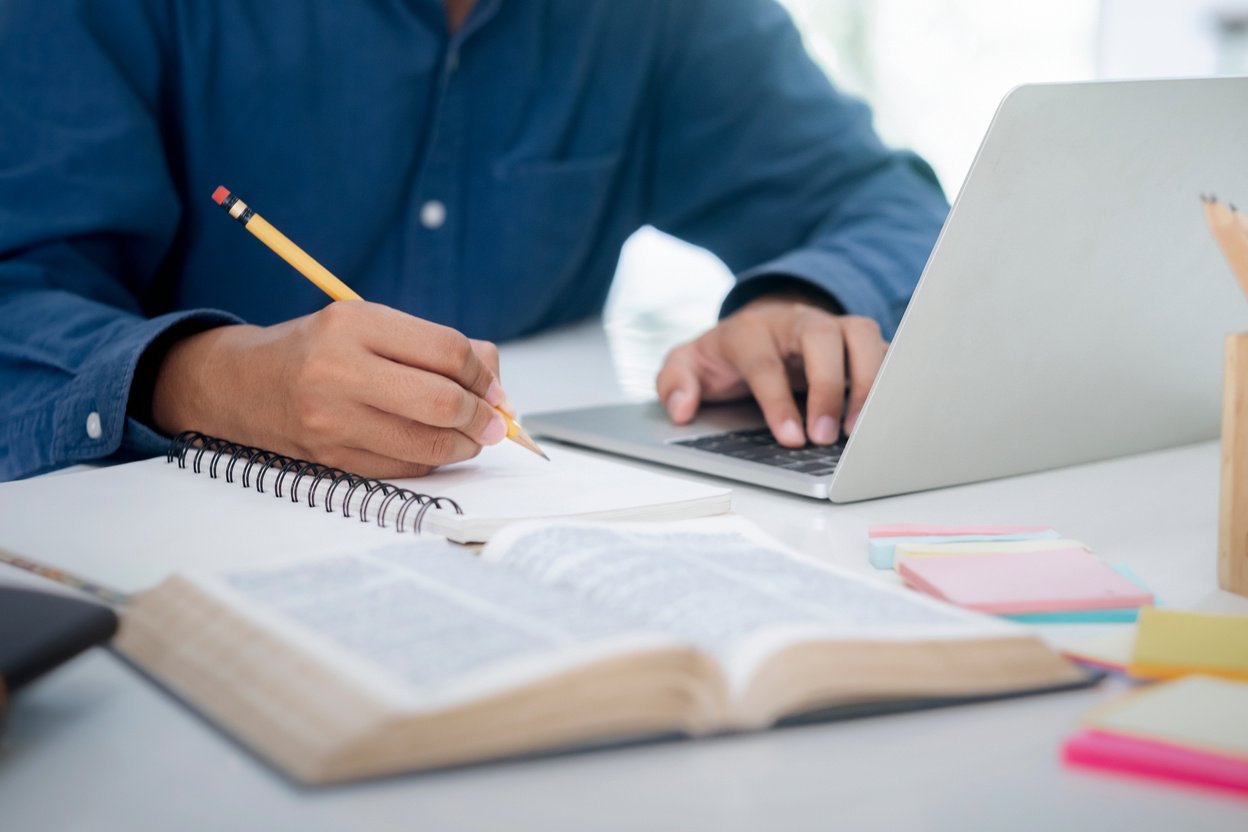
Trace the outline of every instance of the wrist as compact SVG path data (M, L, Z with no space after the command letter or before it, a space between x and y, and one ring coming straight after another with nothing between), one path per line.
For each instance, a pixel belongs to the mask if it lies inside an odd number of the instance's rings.
M756 305L783 303L808 305L836 315L846 315L845 309L833 295L813 282L800 278L784 275L770 275L752 279L749 285L744 284L733 291L737 294L735 307L728 314Z
M237 409L221 406L223 399L233 399L250 363L239 359L258 327L243 325L233 325L214 328L178 339L168 346L155 373L150 402L150 424L159 431L171 436L187 430L197 430L233 438L238 432L229 415Z

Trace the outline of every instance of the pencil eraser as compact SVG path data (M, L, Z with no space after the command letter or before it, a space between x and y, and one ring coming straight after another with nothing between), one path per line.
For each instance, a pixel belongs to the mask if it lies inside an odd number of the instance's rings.
M212 194L212 198L215 203L219 205L222 205L226 198L230 197L230 191L223 186L218 186Z

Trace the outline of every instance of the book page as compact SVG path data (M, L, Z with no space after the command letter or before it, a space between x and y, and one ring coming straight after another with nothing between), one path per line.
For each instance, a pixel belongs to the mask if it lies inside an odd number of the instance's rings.
M499 691L590 661L670 644L671 638L645 630L615 611L598 608L575 596L483 563L470 551L442 542L429 541L395 544L363 553L338 555L216 575L194 576L197 583L234 601L232 606L282 633L285 639L350 671L353 677L404 706L434 707Z
M851 640L944 639L1017 634L1018 630L989 618L967 613L788 552L740 518L717 518L670 525L617 524L597 527L585 524L528 524L507 529L487 547L482 556L510 571L583 598L599 609L615 612L688 641L718 658L738 690L767 655L786 645L819 637Z

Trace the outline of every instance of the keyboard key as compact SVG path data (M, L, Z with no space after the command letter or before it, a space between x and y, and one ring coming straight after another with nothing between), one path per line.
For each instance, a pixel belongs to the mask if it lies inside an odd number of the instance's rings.
M844 446L840 444L832 446L807 446L800 448L787 448L776 442L769 429L763 428L719 434L678 441L674 444L814 476L823 476L834 472Z

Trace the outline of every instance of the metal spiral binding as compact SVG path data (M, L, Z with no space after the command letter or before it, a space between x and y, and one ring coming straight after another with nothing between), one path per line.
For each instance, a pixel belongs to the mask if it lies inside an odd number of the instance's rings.
M288 492L291 502L305 502L310 509L318 506L318 499L327 512L335 511L334 497L340 486L344 487L337 508L346 517L351 517L351 507L357 491L364 490L358 509L360 522L373 522L384 529L390 506L396 505L395 530L402 533L409 513L415 507L409 528L412 532L419 532L429 509L452 510L457 514L463 514L461 507L452 499L418 493L378 479L368 478L341 469L291 457L187 430L172 440L166 454L167 463L177 462L180 468L190 467L195 474L206 472L210 478L223 478L231 483L238 479L245 488L253 488L263 494L266 480L270 478L273 496L280 499ZM375 495L379 500L370 519L369 508ZM307 481L301 498L299 485ZM241 473L236 467L242 462Z

